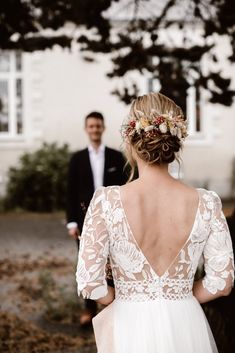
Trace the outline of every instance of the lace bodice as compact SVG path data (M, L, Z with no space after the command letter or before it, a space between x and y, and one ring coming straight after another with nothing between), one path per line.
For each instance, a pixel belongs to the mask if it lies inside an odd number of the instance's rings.
M199 195L199 204L191 232L185 243L163 275L159 276L153 269L138 245L129 226L121 200L119 186L99 187L94 194L87 211L81 236L76 275L78 294L82 294L84 298L98 299L107 295L106 266L107 260L109 256L111 265L115 288L115 296L117 300L145 301L160 298L164 298L173 300L186 298L192 294L192 289L195 273L202 254L204 261L205 275L203 279L203 286L212 294L224 289L228 281L234 281L234 263L231 239L226 220L222 211L221 200L215 192L202 189L198 189Z

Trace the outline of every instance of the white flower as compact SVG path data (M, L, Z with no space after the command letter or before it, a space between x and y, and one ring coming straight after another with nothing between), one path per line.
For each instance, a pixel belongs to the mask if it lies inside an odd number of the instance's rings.
M177 128L173 127L171 127L170 130L171 135L176 136L177 134Z
M163 123L159 125L159 128L162 133L166 133L167 131L167 127L166 123Z
M119 265L125 271L132 273L139 273L142 271L144 264L145 259L141 252L137 250L136 246L133 244L125 240L123 240L114 244L113 253L114 260L118 266Z
M141 129L141 125L140 121L137 121L136 124L135 128L136 128L137 133L140 133Z
M145 127L144 131L146 132L150 131L154 129L154 126L152 125L148 125L150 126Z
M177 136L180 140L182 137L181 129L179 128L177 128Z

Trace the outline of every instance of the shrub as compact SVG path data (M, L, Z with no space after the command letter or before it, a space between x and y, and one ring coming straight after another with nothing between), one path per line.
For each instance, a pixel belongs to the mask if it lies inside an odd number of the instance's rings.
M9 170L7 189L5 204L5 209L20 208L31 211L45 212L64 209L66 200L66 193L67 171L70 155L68 145L64 144L62 147L58 147L56 143L49 144L45 143L40 149L32 153L25 153L20 158L20 162L18 167L11 167Z

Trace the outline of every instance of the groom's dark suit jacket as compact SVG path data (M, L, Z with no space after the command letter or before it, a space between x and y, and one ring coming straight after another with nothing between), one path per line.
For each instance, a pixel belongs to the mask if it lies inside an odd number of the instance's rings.
M81 232L86 211L94 192L94 186L92 170L91 168L88 148L86 148L73 154L69 163L67 191L67 222L77 222L79 230ZM105 147L104 179L102 184L105 186L126 184L127 176L123 169L124 169L125 161L121 153L111 148Z

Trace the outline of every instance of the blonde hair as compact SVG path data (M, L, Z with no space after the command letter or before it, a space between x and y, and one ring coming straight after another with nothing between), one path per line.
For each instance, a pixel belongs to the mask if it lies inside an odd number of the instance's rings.
M158 136L153 137L147 137L143 135L135 134L129 138L129 143L134 149L137 155L148 164L168 164L174 161L176 159L179 163L179 158L177 154L182 146L182 143L178 137L173 135L169 132ZM129 116L138 120L139 116L139 111L143 113L145 117L149 117L153 109L157 111L160 114L166 114L171 112L175 116L184 116L182 109L171 99L160 93L152 93L138 97L132 102ZM125 151L127 159L127 163L129 163L131 167L131 171L129 181L133 179L136 163L129 149Z

